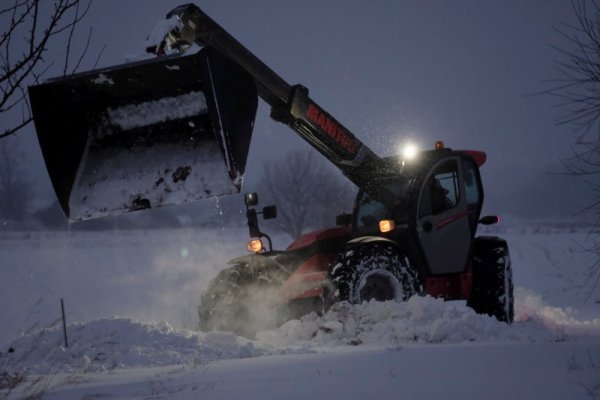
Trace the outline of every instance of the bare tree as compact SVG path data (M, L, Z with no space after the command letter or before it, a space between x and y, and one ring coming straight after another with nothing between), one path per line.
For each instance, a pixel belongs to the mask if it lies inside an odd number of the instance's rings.
M7 7L0 9L0 22L3 26L3 31L0 36L0 115L6 116L10 112L18 114L17 122L11 126L2 128L0 138L16 133L32 121L32 114L27 95L27 85L38 83L49 69L53 66L53 61L45 58L48 46L53 40L65 40L65 55L63 69L63 75L73 74L79 66L86 52L91 38L92 30L88 33L86 46L73 65L71 65L71 46L77 24L82 20L89 10L92 0L83 3L79 0L54 0L50 14L47 13L49 5L47 0L5 0L0 7Z
M344 211L348 211L352 204L352 196L353 186L347 181L321 157L313 151L296 151L287 155L284 159L264 164L264 174L259 186L261 192L278 207L278 216L275 222L280 230L288 234L293 238L297 238L308 229L323 228L334 225L336 215Z
M561 46L554 46L560 56L555 62L562 78L554 81L555 86L546 92L559 98L564 111L557 123L574 125L576 135L573 146L573 157L564 162L568 174L584 180L590 189L590 204L584 212L593 213L595 233L600 223L600 25L600 0L572 0L571 2L575 18L574 24L565 24L557 30L565 40L565 44ZM587 281L589 296L593 293L600 281L600 237L596 236L595 243L589 250L596 254L596 262L589 268Z
M572 6L575 17L575 24L566 24L556 30L566 40L567 46L553 46L562 57L555 61L562 78L555 81L558 85L548 91L550 93L560 98L565 112L559 119L559 124L574 124L582 140L596 124L600 134L600 71L600 3L596 0L572 0Z

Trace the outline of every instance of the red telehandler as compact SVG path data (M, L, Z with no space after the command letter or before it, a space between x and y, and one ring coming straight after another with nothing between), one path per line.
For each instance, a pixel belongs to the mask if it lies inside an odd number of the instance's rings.
M240 191L259 97L271 106L271 118L287 125L342 171L358 188L353 214L338 216L338 227L309 233L299 238L284 251L264 250L257 215L272 218L277 212L272 206L257 212L257 194L249 193L245 198L253 254L235 259L208 285L199 308L200 328L228 330L251 337L256 331L310 311L323 311L336 300L357 303L372 300L405 300L416 294L464 300L475 310L509 323L514 318L512 272L507 243L502 238L476 235L478 225L497 223L497 216L481 217L483 190L479 169L486 160L485 152L470 150L451 150L438 141L432 150L419 152L415 158L377 156L323 108L311 100L305 86L288 84L193 3L174 8L166 17L174 25L159 44L149 50L161 56L153 60L102 69L54 80L29 88L36 129L49 174L63 211L72 221L196 200ZM181 52L195 44L203 48L194 55L163 55L176 50Z

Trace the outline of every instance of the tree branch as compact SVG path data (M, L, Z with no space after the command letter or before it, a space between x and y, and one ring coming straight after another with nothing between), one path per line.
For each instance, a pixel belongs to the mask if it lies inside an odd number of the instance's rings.
M71 69L72 47L76 27L89 11L93 0L88 0L83 8L82 0L54 0L51 14L46 15L39 10L43 4L38 0L14 0L13 5L4 9L0 10L0 15L7 14L10 22L0 36L0 114L8 112L15 112L16 106L22 105L21 122L17 123L0 134L0 138L16 133L31 122L32 118L31 110L26 93L26 85L33 83L38 83L53 64L45 60L44 56L51 41L56 41L61 33L66 32L66 51L63 68L63 75L74 74L81 65L89 49L93 30L89 31L84 48ZM20 54L13 62L12 54L16 48ZM24 33L22 41L18 40L20 32ZM15 47L20 44L25 46Z

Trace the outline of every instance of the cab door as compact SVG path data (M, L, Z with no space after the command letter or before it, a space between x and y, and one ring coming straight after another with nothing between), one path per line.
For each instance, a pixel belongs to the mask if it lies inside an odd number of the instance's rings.
M468 260L473 236L470 218L471 211L467 199L461 162L461 157L451 157L436 163L424 180L420 191L417 214L417 236L431 274L436 275L464 272Z

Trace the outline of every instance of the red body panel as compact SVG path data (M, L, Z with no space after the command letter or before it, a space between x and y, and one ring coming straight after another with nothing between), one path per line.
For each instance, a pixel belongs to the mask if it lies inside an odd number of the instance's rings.
M303 235L293 242L287 247L286 251L294 250L309 246L317 241L331 238L350 234L351 230L351 226L344 226L342 227L332 228L311 232Z
M329 266L336 259L338 252L334 253L319 253L313 256L298 268L288 279L284 284L282 289L284 299L288 301L292 300L319 296L323 293L323 289L327 284Z
M293 300L319 296L323 293L323 288L328 285L328 273L331 263L333 263L341 250L341 248L330 248L319 249L307 260L299 266L283 285L282 292L285 300L289 301ZM311 232L302 236L288 246L287 251L302 249L323 240L346 236L350 234L351 230L349 226L340 227Z
M464 273L452 274L426 277L424 284L425 293L433 297L440 298L447 300L467 300L470 298L472 289L472 277L471 264Z
M487 159L487 156L485 152L476 150L460 150L458 152L460 153L464 153L472 157L478 167L480 167L484 164Z

